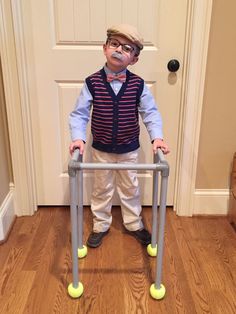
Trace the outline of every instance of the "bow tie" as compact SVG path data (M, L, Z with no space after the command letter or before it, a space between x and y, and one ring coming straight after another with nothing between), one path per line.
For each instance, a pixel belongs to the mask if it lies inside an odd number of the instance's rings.
M122 74L114 75L110 73L108 73L107 76L107 82L112 82L114 80L118 80L123 83L126 81L126 74Z

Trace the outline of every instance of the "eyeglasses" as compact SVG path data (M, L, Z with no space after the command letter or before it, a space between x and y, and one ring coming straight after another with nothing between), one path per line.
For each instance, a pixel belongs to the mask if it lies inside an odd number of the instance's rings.
M110 48L119 48L117 47L121 46L123 51L126 53L132 53L135 49L134 47L128 44L124 44L120 43L117 39L111 38L109 38L108 41L107 41Z

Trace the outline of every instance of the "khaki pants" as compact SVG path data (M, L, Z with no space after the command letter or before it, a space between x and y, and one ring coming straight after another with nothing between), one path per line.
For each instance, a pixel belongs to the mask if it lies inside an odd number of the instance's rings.
M94 170L94 186L91 203L91 208L93 215L93 232L104 232L109 229L112 222L111 208L112 206L112 198L116 187L121 203L121 209L123 221L125 228L131 231L135 231L143 228L142 219L140 215L141 213L140 194L136 170ZM121 154L115 154L102 152L92 148L93 160L96 163L137 163L138 159L138 150L129 153Z

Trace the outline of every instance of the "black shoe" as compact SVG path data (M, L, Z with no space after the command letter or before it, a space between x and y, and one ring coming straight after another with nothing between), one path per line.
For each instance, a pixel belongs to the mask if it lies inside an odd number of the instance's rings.
M141 229L143 230L131 231L127 230L127 233L132 236L136 238L142 245L146 245L146 246L151 243L151 234L145 229Z
M93 232L91 232L89 236L87 241L87 245L92 248L95 248L101 245L103 237L108 234L109 230L108 230L104 232L97 232L99 233Z

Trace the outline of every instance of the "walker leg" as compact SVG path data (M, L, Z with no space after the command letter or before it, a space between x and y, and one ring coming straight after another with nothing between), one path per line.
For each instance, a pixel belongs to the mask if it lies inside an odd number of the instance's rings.
M83 245L83 173L81 169L79 169L78 172L78 257L81 258L85 257L87 254L87 246Z
M77 250L78 246L77 241L78 224L77 203L77 190L78 186L77 177L76 175L68 177L70 178L70 183L71 203L70 207L71 223L71 230L72 252L72 271L73 281L68 287L68 291L69 295L73 298L77 298L81 296L83 292L83 286L81 282L79 282L78 263L78 259Z
M156 266L156 278L155 283L151 285L150 289L150 293L153 298L156 299L162 299L165 295L166 290L163 284L161 284L162 274L163 251L164 245L164 230L165 226L166 206L167 186L168 180L168 176L162 176L161 184L160 201L160 210L159 208L160 216L159 232L158 237L158 252Z
M152 230L151 245L150 243L147 247L147 251L149 255L153 257L156 256L157 256L157 224L158 220L157 215L157 209L158 191L158 181L159 175L157 171L153 171L153 191L152 210Z

